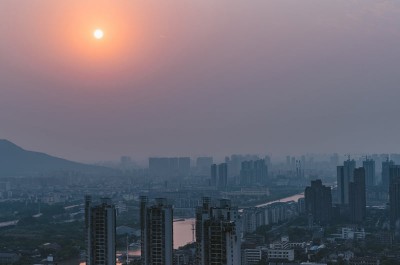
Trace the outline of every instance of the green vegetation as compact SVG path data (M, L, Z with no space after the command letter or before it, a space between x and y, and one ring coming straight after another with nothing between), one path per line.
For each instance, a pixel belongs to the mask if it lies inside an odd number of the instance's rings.
M23 253L19 264L32 264L52 253L57 261L74 259L78 259L80 253L84 248L84 222L80 221L64 222L71 218L66 211L63 204L56 204L52 205L44 204L40 204L40 216L37 215L39 211L39 204L35 202L4 202L0 204L0 218L1 222L6 222L15 220L19 220L18 225L5 227L0 229L0 250ZM139 207L137 204L129 204L130 211L117 215L117 226L125 225L136 228L139 228L139 217L131 212L139 212L132 209ZM117 236L117 249L125 249L126 245L126 235ZM138 240L133 235L129 241ZM81 214L77 218L84 218ZM51 245L43 245L49 243Z
M39 213L39 208L41 213L45 216L50 217L61 214L65 213L63 205L59 204L54 205L42 204L35 202L8 201L0 203L0 222L4 222L23 218L32 216Z
M24 222L10 229L0 231L0 248L4 249L23 250L27 252L31 252L38 248L41 255L45 256L48 254L53 254L60 260L75 257L79 254L79 250L84 246L83 227L83 222L76 222L55 224L51 224L47 222L42 223L40 218L37 218L33 223ZM47 247L44 244L47 243L53 243L53 246Z
M0 230L0 249L6 250L17 251L23 253L19 264L33 264L34 256L41 257L45 257L49 254L53 254L58 260L68 259L78 257L80 252L84 245L84 231L83 222L73 221L75 222L59 222L62 216L66 215L63 205L59 204L55 205L50 205L44 204L40 206L41 215L37 217L32 216L38 213L39 208L38 203L7 202L0 203L1 221L19 220L18 224L14 226L5 227ZM49 245L43 245L47 243L52 243Z

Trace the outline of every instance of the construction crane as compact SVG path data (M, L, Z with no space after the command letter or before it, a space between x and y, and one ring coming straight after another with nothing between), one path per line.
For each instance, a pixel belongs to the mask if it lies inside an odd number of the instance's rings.
M191 225L192 227L191 231L192 229L192 242L195 242L195 223L192 223Z

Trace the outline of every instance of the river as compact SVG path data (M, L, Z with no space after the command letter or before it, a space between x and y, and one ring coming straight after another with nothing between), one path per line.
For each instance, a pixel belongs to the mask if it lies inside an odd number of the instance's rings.
M189 219L185 219L182 221L178 221L176 220L173 224L174 244L174 248L176 249L194 241L193 237L192 228L193 230L192 225L196 224L195 223L195 219L193 218L187 218ZM297 202L299 199L304 197L304 193L300 193L291 196L265 203L257 205L255 206L257 207L261 207L269 205L278 202L286 202L293 201ZM140 255L140 249L137 250L131 253L132 254L136 255Z
M278 202L288 202L293 201L297 202L300 198L304 198L304 193L300 193L288 197L273 201L257 205L255 206L258 207L262 207Z
M173 228L174 248L176 249L189 243L194 242L195 239L193 237L193 231L195 223L195 219L193 218L189 218L187 219L179 220L175 220L173 223ZM129 254L137 255L140 255L140 249L138 249Z
M11 226L13 226L17 224L19 220L12 220L14 221L1 222L0 224L0 228Z

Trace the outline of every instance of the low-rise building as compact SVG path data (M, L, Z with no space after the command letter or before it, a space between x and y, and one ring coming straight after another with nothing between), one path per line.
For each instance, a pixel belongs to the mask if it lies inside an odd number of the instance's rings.
M294 250L292 249L268 249L268 259L271 260L284 260L293 261L294 259Z
M262 253L261 249L257 248L258 249L243 249L242 252L242 265L254 265L258 264L262 257Z
M380 265L380 260L376 258L372 257L356 257L349 260L349 265Z
M19 261L20 257L18 254L14 253L0 253L0 264L11 264L15 263Z
M336 238L336 239L349 240L364 240L366 236L366 232L365 232L364 228L345 227L342 227L340 231L340 234L333 234L332 236Z
M342 239L362 240L364 240L366 235L364 228L360 228L360 229L344 227L342 229Z

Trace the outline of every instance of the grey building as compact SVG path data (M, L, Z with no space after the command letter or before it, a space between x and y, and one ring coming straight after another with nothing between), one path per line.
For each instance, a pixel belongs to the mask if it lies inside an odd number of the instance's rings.
M211 167L211 180L210 185L214 187L217 186L218 176L218 168L217 164L212 164Z
M211 167L211 186L216 186L219 188L223 188L227 187L228 179L228 170L227 163L222 163L220 164L212 164Z
M360 223L365 220L366 214L366 184L365 186L366 173L365 169L363 167L354 169L354 176L353 180L349 185L349 200L350 220L354 223Z
M0 264L2 264L7 265L16 263L20 260L21 256L19 254L15 253L2 253L4 252L0 253Z
M337 169L337 185L338 199L337 203L341 205L348 205L349 203L349 183L353 181L354 174L354 170L356 166L356 164L355 160L351 160L349 159L345 161L343 166L338 166Z
M213 157L198 157L196 160L196 168L197 174L207 176L211 176L208 174L210 174L209 170L211 166L213 163Z
M166 199L162 198L157 198L154 203L149 203L147 196L143 196L140 198L141 207L140 211L141 225L141 259L143 265L173 265L173 207L167 203Z
M331 188L326 186L322 185L322 181L319 179L311 182L311 186L305 188L305 204L306 214L312 215L314 222L319 223L325 224L330 222L332 217L332 199Z
M241 165L242 162L247 161L253 160L257 160L260 158L256 155L242 155L234 154L236 155L231 155L231 157L226 157L224 162L228 164L229 172L229 174L234 177L236 177L240 175Z
M102 198L100 203L93 203L91 197L92 196L85 196L85 228L87 249L86 264L89 265L116 265L116 248L115 244L116 226L116 211L114 206L109 198Z
M398 165L392 165L389 169L390 184L389 189L389 193L390 215L390 220L391 228L394 229L399 229L400 227L400 166Z
M248 186L254 185L257 184L265 184L267 183L268 173L268 168L266 164L264 159L261 159L257 160L243 161L241 164L240 177L240 181L241 185Z
M190 157L149 157L149 172L150 176L155 177L161 177L165 178L172 177L188 176L190 173Z
M394 153L390 154L391 161L392 159L396 165L399 164L400 164L400 154L396 153Z
M241 265L241 247L240 230L241 226L238 217L238 207L232 207L230 201L225 199L221 200L218 206L211 206L211 199L207 197L203 199L203 205L196 209L196 264L201 265L217 265L221 264L228 265Z
M365 170L365 183L367 187L377 186L377 183L375 175L375 161L372 159L367 158L364 162L363 160L363 167Z
M395 165L394 162L395 161L390 160L387 158L386 160L382 162L382 183L381 183L385 190L387 191L389 190L390 176L390 167Z

